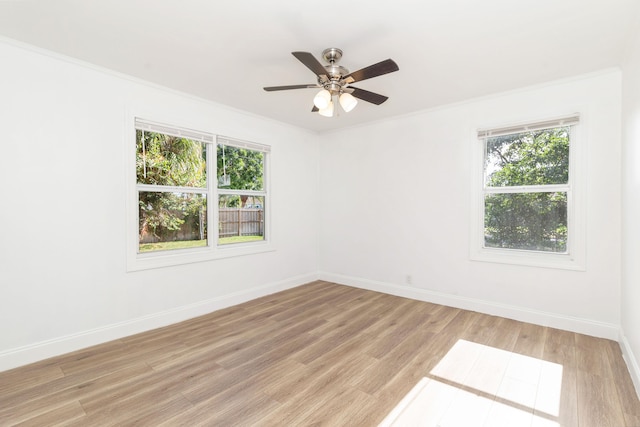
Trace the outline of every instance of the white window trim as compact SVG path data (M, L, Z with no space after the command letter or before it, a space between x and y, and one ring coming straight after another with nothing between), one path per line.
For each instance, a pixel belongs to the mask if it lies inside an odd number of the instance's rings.
M485 150L483 136L495 136L497 132L505 130L505 134L512 133L518 129L528 130L548 128L550 123L556 123L564 118L576 118L576 114L567 115L557 119L548 119L520 124L493 127L488 130L478 130L473 133L474 148L472 158L472 190L470 242L470 260L477 261L537 267L586 271L586 180L585 169L586 139L585 134L586 122L584 114L580 113L580 124L575 120L571 121L571 131L569 163L569 181L567 185L515 187L500 190L500 192L547 191L557 190L567 192L567 219L568 237L566 253L558 253L498 248L488 248L484 246L484 194L493 190L484 188L484 162Z
M227 258L275 251L271 236L270 167L269 154L271 150L270 146L223 137L210 132L194 131L187 126L182 126L144 119L137 115L131 115L126 119L124 140L125 144L127 191L126 206L127 230L127 268L129 272L195 263ZM153 186L139 185L137 181L135 160L136 156L136 140L135 130L140 128L141 123L148 124L147 130L153 129L158 132L174 134L179 131L178 135L203 142L207 144L207 170L208 182L206 192L207 201L208 245L204 247L155 252L139 253L138 226L138 189L148 187L152 191ZM217 180L210 178L217 176L215 156L217 143L222 143L264 152L264 191L259 192L265 199L264 206L265 224L263 241L218 245L218 195ZM182 192L202 192L203 189L175 188Z

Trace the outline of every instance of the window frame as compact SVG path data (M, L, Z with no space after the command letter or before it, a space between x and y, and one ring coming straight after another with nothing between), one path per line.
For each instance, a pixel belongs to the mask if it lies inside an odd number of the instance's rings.
M470 260L477 261L527 266L584 271L586 258L585 219L585 188L584 165L585 139L583 135L584 115L575 113L550 119L522 122L501 126L481 128L475 132L473 139L476 143L472 158L473 163L471 229ZM563 192L567 194L567 241L566 252L562 253L519 249L485 247L485 196L489 194L504 194L539 193L541 192ZM569 178L567 184L558 184L500 187L488 187L485 181L486 139L492 136L513 134L533 130L541 130L570 125L569 158Z
M188 127L151 120L136 115L127 120L127 134L125 138L127 162L127 271L135 271L166 267L273 251L270 227L271 221L269 184L270 186L269 167L271 146L218 135L212 132L194 130ZM206 215L207 219L207 246L182 249L143 252L139 252L139 213L138 204L140 191L157 191L158 185L138 184L136 170L136 133L139 129L174 135L196 140L206 144L206 165L207 183L206 188L164 187L164 191L175 189L192 193L205 194L207 201ZM220 141L225 141L226 145L231 145L263 152L263 190L260 195L264 197L264 240L218 245L218 212L217 157L216 148Z

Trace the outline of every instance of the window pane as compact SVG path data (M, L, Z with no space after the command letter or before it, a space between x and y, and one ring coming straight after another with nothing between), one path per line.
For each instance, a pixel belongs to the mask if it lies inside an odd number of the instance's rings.
M490 187L537 185L564 184L568 183L569 169L569 149L570 127L557 127L559 128L548 129L487 138L485 146L485 185Z
M218 244L221 245L254 241L260 241L264 240L264 196L239 195L219 195L219 237Z
M207 213L206 194L158 192L152 192L140 191L139 196L139 252L145 252L207 246Z
M217 170L218 188L241 190L251 190L262 191L264 183L264 153L257 151L220 144L217 145Z
M136 164L137 184L144 184L206 188L206 144L193 140L152 132L136 130Z
M524 193L490 194L485 196L485 247L543 251L563 253L567 251L567 194L562 192L554 193Z

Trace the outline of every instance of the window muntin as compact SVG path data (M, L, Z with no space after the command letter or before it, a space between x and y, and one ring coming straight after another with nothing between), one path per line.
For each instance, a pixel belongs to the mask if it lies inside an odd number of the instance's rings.
M562 253L568 253L568 195L570 191L569 161L571 126L557 126L550 128L546 128L484 138L484 247Z

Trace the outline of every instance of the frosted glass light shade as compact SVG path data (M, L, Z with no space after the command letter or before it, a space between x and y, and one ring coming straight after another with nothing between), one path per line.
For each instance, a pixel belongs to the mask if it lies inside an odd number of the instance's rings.
M332 101L330 101L327 107L318 111L319 114L325 117L332 117L334 112L334 105Z
M328 90L324 89L323 89L319 92L318 92L314 98L314 105L320 110L322 110L328 107L328 106L331 102L331 94Z
M358 102L357 99L350 94L348 93L342 93L339 98L339 102L341 106L344 110L346 112L350 112L356 106Z

